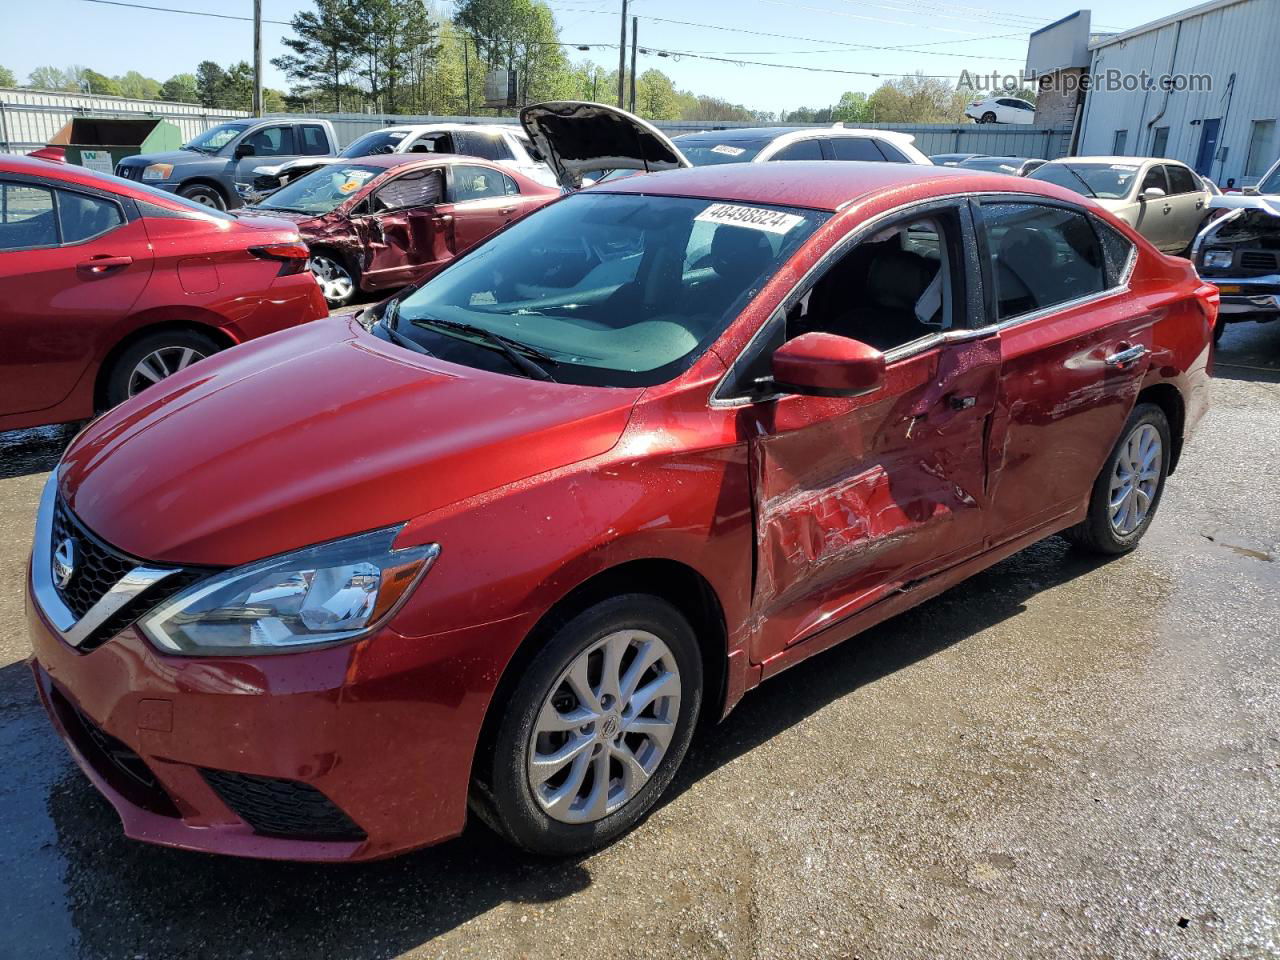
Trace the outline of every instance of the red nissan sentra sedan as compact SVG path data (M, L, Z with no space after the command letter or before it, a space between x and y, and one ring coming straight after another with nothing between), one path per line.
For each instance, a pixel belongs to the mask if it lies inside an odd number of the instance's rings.
M611 841L640 820L671 782L699 718L722 718L751 687L1056 531L1103 554L1133 550L1149 526L1188 435L1205 410L1216 295L1184 261L1164 256L1111 215L1052 185L933 166L830 163L709 167L637 176L567 196L498 233L364 325L332 318L207 361L100 419L70 447L41 499L30 577L31 667L54 724L133 837L174 846L257 857L347 861L385 856L458 835L470 811L523 848L545 854L575 854Z
M310 248L312 269L329 305L336 307L348 304L361 291L393 290L422 280L443 267L449 260L520 217L560 195L560 191L535 182L517 172L478 158L451 155L391 154L322 165L239 213L248 222L260 215L293 219Z
M307 251L294 224L265 217L248 224L163 191L76 166L25 157L0 157L0 396L0 430L84 419L141 391L174 372L232 345L326 315L328 307L307 270Z

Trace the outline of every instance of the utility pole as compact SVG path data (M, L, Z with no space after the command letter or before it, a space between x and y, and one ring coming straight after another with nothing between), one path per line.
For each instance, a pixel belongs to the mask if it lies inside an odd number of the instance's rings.
M618 74L617 89L618 108L624 108L625 104L627 21L627 0L622 0Z
M631 48L630 85L630 93L629 110L634 114L636 107L636 71L637 49L638 18L633 16L632 21Z
M254 66L253 112L255 116L259 117L263 116L262 47L262 0L254 0L253 8L254 18L254 35L253 44Z
M464 115L471 116L471 86L469 68L468 41L465 34L462 39L464 56L464 71L466 102L466 111Z

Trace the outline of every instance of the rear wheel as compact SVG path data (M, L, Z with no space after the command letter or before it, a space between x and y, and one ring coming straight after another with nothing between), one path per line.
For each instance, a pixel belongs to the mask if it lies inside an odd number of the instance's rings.
M659 598L639 594L616 597L592 606L560 627L524 670L495 732L490 757L479 766L474 802L484 820L516 844L534 853L562 856L582 853L609 843L635 825L649 811L671 781L688 748L701 705L702 677L700 653L691 626L672 606Z
M219 351L220 345L207 335L191 330L172 330L158 332L142 338L126 348L116 360L110 372L106 390L107 406L114 406L181 370Z
M359 290L358 273L342 257L329 251L313 251L310 260L310 268L329 306L334 308L349 305Z
M193 184L179 189L178 194L183 197L205 206L219 210L225 210L227 206L225 199L218 189L204 184Z
M992 124L996 122L997 118L995 113L991 111L987 111L982 115L980 123L988 124Z
M1151 524L1159 504L1169 466L1172 446L1169 423L1162 409L1154 404L1144 403L1137 406L1130 416L1106 464L1095 482L1085 520L1065 533L1069 538L1084 549L1103 554L1120 554L1133 550Z

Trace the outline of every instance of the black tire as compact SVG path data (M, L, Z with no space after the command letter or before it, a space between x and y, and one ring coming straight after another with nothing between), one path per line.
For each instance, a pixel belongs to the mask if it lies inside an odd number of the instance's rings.
M1132 411L1092 489L1087 514L1081 523L1065 531L1065 535L1077 546L1088 551L1105 555L1118 555L1134 550L1156 515L1162 496L1169 469L1172 446L1171 430L1166 415L1158 405L1142 402ZM1161 441L1160 474L1145 517L1131 532L1121 534L1113 525L1110 514L1111 482L1121 456L1131 435L1144 425L1151 425L1158 433Z
M980 122L987 124L993 124L997 122L997 117L995 113L991 111L988 111L983 114Z
M336 251L324 248L316 248L311 251L309 267L320 285L327 304L332 309L338 309L349 305L361 294L361 277L359 269L353 262L351 258ZM326 270L325 264L331 265L333 269L344 273L351 286L343 292L336 292L335 284L325 283L325 274L333 276L332 270Z
M225 211L227 207L227 202L221 191L212 186L204 184L193 184L179 188L178 195L214 209Z
M551 632L544 645L523 670L505 705L488 750L478 760L471 805L485 823L516 845L532 853L549 856L574 856L606 845L636 825L646 815L670 783L686 753L698 719L702 694L702 663L697 641L691 626L673 606L658 597L632 593L604 600L584 610ZM628 629L646 630L661 639L672 653L679 670L680 701L675 728L666 752L646 782L623 806L595 821L567 824L548 815L536 801L525 766L539 712L561 677L577 657L609 634Z
M1213 331L1213 341L1215 345L1219 344L1225 332L1227 324L1223 318L1219 316L1216 321Z
M107 407L114 407L141 389L130 390L135 371L144 358L159 351L175 350L180 351L189 349L199 355L187 362L194 362L209 357L221 349L220 344L210 337L197 331L177 329L161 331L145 336L128 346L114 361L108 374L104 395Z

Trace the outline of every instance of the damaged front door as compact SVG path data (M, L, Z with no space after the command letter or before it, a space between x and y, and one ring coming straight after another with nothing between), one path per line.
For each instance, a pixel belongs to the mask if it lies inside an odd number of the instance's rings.
M412 171L394 178L378 188L369 199L367 212L354 221L365 251L364 276L366 286L374 289L406 285L422 277L425 266L440 257L439 239L447 233L445 225L436 223L437 208L443 198L443 176L439 169Z
M906 585L980 551L984 529L986 429L995 404L1000 358L995 333L970 330L969 289L977 259L967 255L961 238L972 235L966 213L947 206L889 224L839 259L794 306L786 320L788 337L817 329L861 340L886 352L886 383L874 394L846 399L792 395L748 408L746 418L756 520L757 575L753 603L758 628L752 640L753 661L765 662Z

